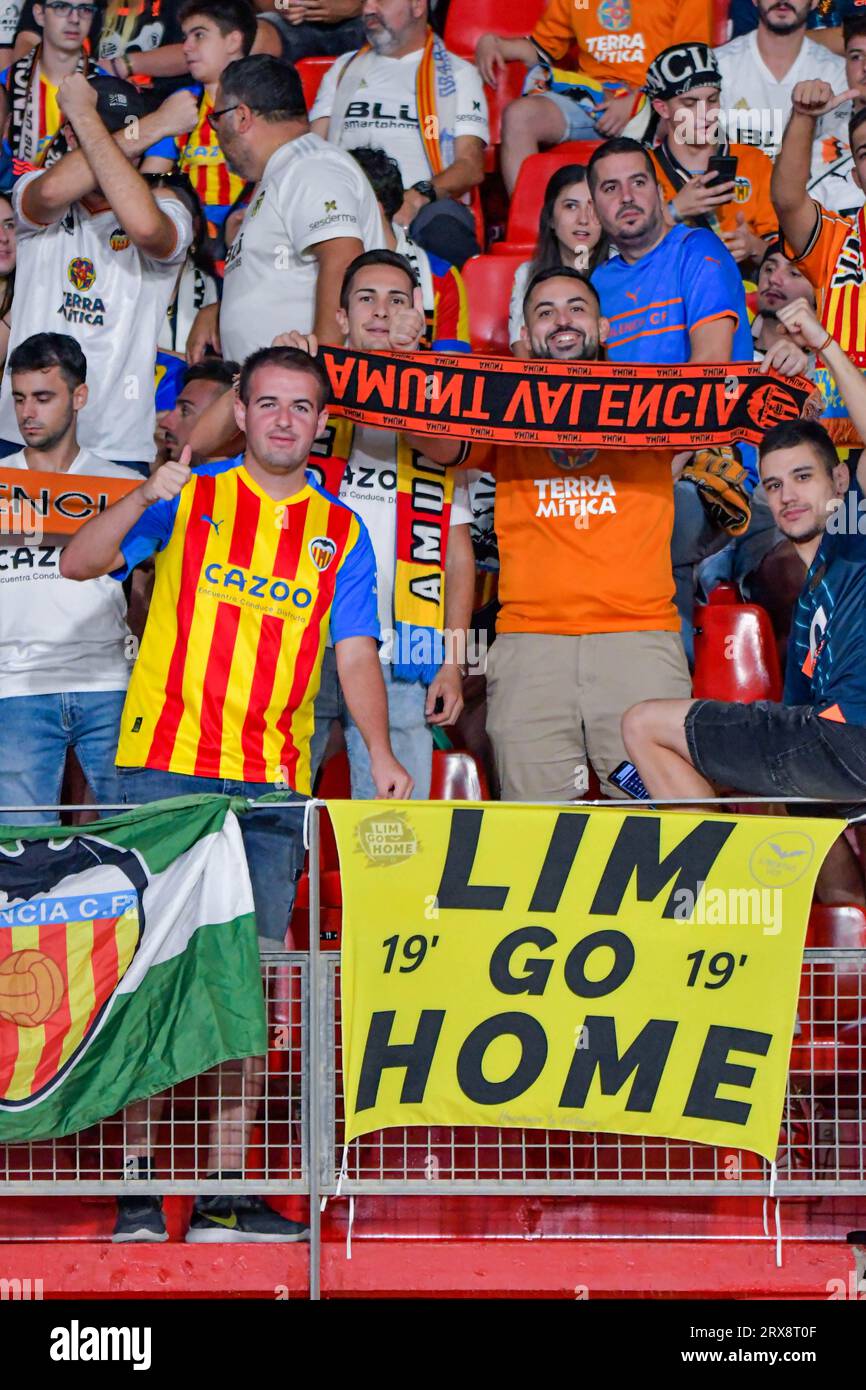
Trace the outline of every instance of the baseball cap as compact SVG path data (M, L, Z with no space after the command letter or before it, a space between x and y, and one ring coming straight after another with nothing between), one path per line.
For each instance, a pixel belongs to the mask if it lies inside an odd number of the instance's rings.
M709 86L720 88L722 80L716 56L712 49L704 43L692 42L669 47L662 51L648 67L643 89L651 99L666 99L683 94L696 87Z
M140 90L133 84L123 80L108 76L98 76L90 79L90 84L97 92L97 112L108 130L113 133L124 128L127 119L131 117L140 118L146 114L148 107Z

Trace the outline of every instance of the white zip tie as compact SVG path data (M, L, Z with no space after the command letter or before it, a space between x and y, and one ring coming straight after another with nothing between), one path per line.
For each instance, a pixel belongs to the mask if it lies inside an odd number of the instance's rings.
M309 851L310 846L309 837L309 823L313 808L318 804L315 798L311 798L305 802L304 811L303 829L302 833L303 839L303 846L305 850Z
M341 1194L343 1181L348 1175L348 1145L344 1144L343 1148L341 1165L334 1196L338 1198Z
M349 1214L346 1244L346 1259L351 1261L352 1255L352 1235L355 1216L355 1200L354 1196L349 1196Z

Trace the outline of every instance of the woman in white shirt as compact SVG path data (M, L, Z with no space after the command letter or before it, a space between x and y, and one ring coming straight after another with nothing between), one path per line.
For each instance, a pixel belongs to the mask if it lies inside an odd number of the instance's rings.
M509 312L509 338L512 352L516 357L529 358L529 347L521 338L520 331L523 321L523 296L531 277L540 270L559 264L591 273L608 254L608 245L595 212L588 185L586 166L570 164L557 169L548 182L540 218L538 243L533 258L519 266L515 274Z

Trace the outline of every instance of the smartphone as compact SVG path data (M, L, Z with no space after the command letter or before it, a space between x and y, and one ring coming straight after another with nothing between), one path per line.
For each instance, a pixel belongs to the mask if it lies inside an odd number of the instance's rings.
M610 773L609 781L631 798L637 800L649 800L649 794L634 764L629 761L623 761Z
M736 156L727 156L717 155L710 158L708 166L708 173L715 173L715 178L711 179L707 186L712 186L717 183L722 184L733 182L736 176L738 162Z

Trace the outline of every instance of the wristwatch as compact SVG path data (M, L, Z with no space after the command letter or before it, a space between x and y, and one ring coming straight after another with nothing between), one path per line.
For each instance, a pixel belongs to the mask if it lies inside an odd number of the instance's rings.
M433 183L428 180L421 180L412 185L412 189L420 194L430 202L436 201L437 197L437 191Z

